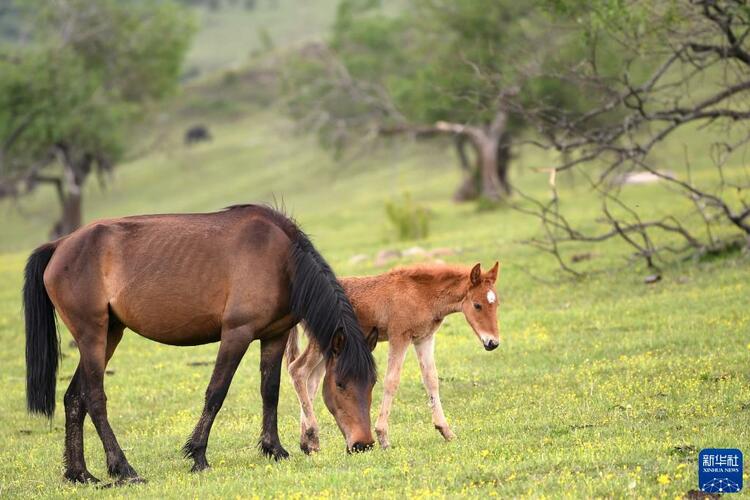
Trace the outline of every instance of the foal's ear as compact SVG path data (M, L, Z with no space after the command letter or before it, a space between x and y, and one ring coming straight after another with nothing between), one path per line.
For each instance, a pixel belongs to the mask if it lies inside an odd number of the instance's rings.
M372 329L366 338L367 343L370 350L370 351L374 351L377 345L379 334L378 328L374 327Z
M473 285L476 285L480 284L481 280L481 265L482 264L478 263L472 268L470 275L470 280Z
M339 355L343 349L345 338L343 333L341 329L337 329L333 337L332 342L332 346L331 348L334 355Z
M486 279L488 279L492 281L492 282L496 282L498 275L499 267L499 263L500 262L496 261L493 267L488 271L486 275Z

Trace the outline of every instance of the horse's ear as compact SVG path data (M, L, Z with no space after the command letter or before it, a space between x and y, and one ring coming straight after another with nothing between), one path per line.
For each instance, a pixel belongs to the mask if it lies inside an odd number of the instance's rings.
M377 328L373 327L366 339L370 351L374 351L375 347L376 348L379 336L379 332Z
M470 275L470 280L473 285L476 285L480 284L481 280L481 265L482 264L478 263L472 268Z
M499 267L499 263L500 262L496 261L493 267L488 271L486 275L486 279L490 279L493 283L496 282L498 275Z
M337 329L333 336L331 349L334 355L339 355L343 349L345 338L343 333L341 329Z

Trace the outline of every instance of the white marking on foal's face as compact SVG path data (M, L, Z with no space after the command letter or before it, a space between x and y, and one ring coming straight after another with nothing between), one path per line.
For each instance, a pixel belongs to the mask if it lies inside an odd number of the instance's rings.
M491 290L490 289L487 293L486 297L489 304L493 304L496 300L496 296L494 292Z

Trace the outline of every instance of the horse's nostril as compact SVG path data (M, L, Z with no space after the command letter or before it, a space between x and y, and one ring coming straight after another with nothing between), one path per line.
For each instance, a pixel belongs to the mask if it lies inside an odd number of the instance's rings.
M363 452L369 450L373 448L373 444L372 442L368 443L357 442L349 449L350 453L358 453Z
M499 346L499 342L494 340L489 340L484 343L484 346L487 351L491 351L495 349Z

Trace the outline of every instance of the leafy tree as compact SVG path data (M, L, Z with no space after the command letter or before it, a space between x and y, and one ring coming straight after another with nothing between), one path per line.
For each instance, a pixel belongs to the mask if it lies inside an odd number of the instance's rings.
M166 96L176 88L182 61L193 30L192 20L170 2L119 2L115 0L66 0L57 2L29 1L22 4L23 12L35 28L33 43L8 49L0 57L0 196L26 194L43 182L55 185L61 205L61 216L52 231L53 236L67 234L80 226L82 218L82 188L92 172L107 174L124 154L128 129L147 111L150 104Z
M395 15L377 0L341 0L329 47L320 47L314 55L308 51L290 73L289 84L295 96L290 100L292 115L316 127L325 143L340 151L359 138L407 133L426 138L443 135L454 136L466 178L456 193L456 199L471 199L480 195L493 200L511 193L508 173L512 139L526 127L527 121L512 103L542 101L562 107L577 107L581 97L574 89L557 80L536 78L540 68L548 67L551 54L559 54L564 46L571 53L582 46L570 42L564 28L567 17L552 23L535 2L465 0L417 0ZM473 147L475 163L471 160L465 149L466 144Z

